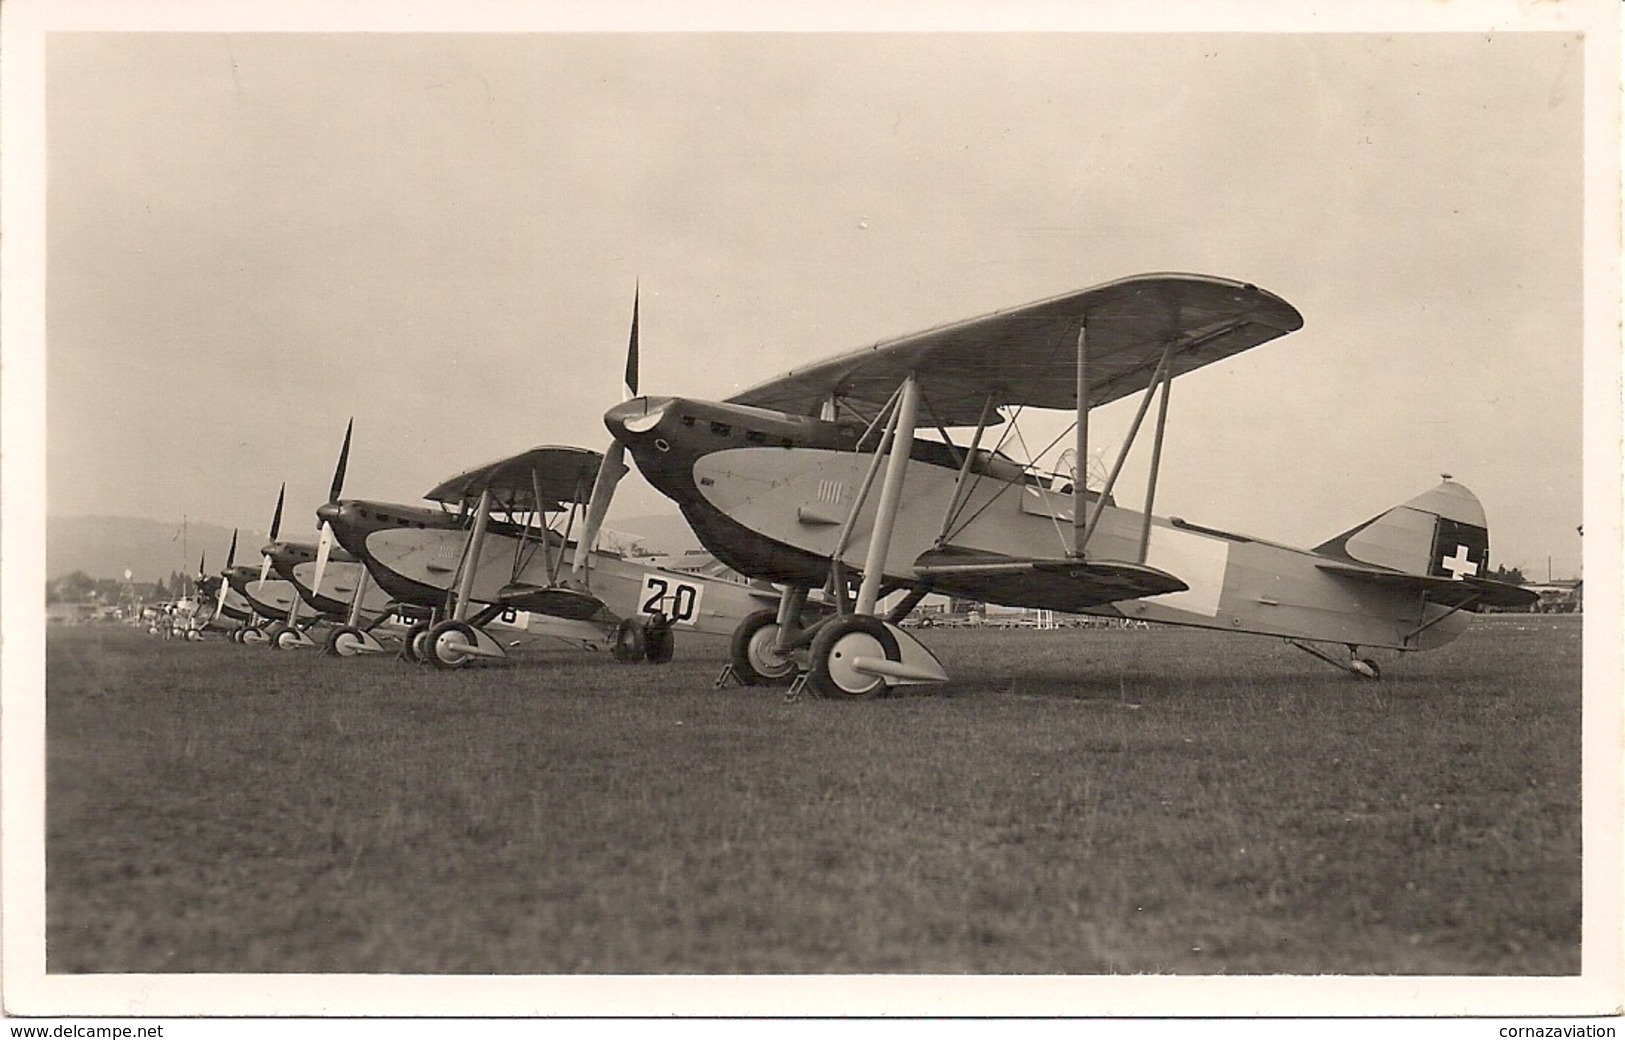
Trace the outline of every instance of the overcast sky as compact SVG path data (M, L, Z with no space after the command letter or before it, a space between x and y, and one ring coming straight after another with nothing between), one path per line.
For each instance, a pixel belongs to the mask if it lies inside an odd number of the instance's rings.
M607 445L601 414L615 402L635 287L641 285L643 390L719 398L808 361L873 341L1141 272L1190 271L1252 281L1299 307L1303 330L1175 383L1158 512L1310 546L1453 475L1480 495L1491 520L1493 557L1536 576L1575 574L1581 545L1583 60L1577 34L1043 34L82 34L52 36L46 48L48 509L53 515L120 514L265 528L279 482L288 481L290 514L314 529L347 418L357 420L346 495L410 501L454 471L541 443ZM661 511L666 502L635 477L624 481L616 515ZM1098 412L1094 443L1115 443L1133 412L1133 400ZM1145 466L1133 463L1123 479L1139 489Z

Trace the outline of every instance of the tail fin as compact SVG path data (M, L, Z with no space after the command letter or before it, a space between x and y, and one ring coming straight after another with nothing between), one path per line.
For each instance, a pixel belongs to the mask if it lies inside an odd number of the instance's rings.
M1371 519L1315 548L1314 552L1332 559L1388 568L1409 574L1448 578L1487 577L1489 569L1489 539L1484 510L1475 496L1465 487L1447 479L1439 485Z

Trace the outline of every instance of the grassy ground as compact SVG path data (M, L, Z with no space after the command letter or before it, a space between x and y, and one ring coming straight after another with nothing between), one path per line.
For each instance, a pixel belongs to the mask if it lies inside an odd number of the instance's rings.
M441 674L382 658L341 661L220 643L162 643L125 628L53 629L48 648L47 969L52 972L755 973L1280 973L1571 974L1580 970L1580 630L1576 618L1484 617L1456 645L1428 655L1386 660L1383 683L1355 681L1276 641L1185 631L925 631L956 680L947 689L871 703L786 702L779 691L710 688L726 651L719 642L680 641L677 662L660 669L559 650L510 666Z

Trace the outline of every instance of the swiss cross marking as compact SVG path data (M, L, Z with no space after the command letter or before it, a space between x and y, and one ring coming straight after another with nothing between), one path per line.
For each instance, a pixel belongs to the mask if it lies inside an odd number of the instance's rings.
M1440 565L1451 572L1452 580L1463 580L1465 576L1472 575L1476 576L1480 566L1468 558L1468 548L1464 545L1457 544L1455 556L1444 557L1441 561Z

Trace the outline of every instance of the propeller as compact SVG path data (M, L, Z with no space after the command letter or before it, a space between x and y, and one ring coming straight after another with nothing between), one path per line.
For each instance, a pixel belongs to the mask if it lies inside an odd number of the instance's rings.
M572 565L572 576L579 578L586 568L604 518L619 480L628 471L624 461L624 447L619 440L612 440L603 457L589 500L582 532L578 539L576 552ZM639 347L638 342L639 288L635 287L634 305L624 374L623 401L630 401L638 396Z
M269 533L269 542L275 542L278 538L285 497L285 490L286 486L284 481L280 491ZM262 556L262 566L259 579L262 583L268 579L271 565L271 558L268 553Z
M229 584L227 577L233 568L234 564L238 532L234 528L226 563L216 597L217 601L213 619L217 621L223 610L224 602Z
M334 535L330 522L322 520L319 526L319 536L316 559L311 589L313 593L319 594L322 581L332 548ZM336 503L341 495L345 476L353 429L353 416L347 425L346 432L327 501Z

